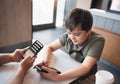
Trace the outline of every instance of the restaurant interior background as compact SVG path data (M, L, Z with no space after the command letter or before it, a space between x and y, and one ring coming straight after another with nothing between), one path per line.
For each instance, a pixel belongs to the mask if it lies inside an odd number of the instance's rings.
M50 36L54 36L60 34L63 32L65 32L64 21L65 23L66 18L71 11L72 9L76 8L76 7L85 9L90 10L90 11L93 15L93 27L98 27L102 29L104 29L117 34L119 35L120 33L119 25L120 23L120 0L87 0L87 3L86 0L0 0L0 44L0 52L12 52L17 48L22 48L32 44L33 37L35 38L37 38L32 35L39 31L39 39L40 37L40 36L45 38L50 39L49 34ZM118 82L120 82L120 78L119 76L120 72L118 68L116 73L115 70L111 70L117 74L116 77L118 78ZM44 37L45 35L49 35L47 37ZM47 31L46 33L43 31ZM41 34L44 35L43 37ZM111 63L110 66L112 66ZM51 30L53 29L54 31ZM61 31L59 30L62 30L62 32Z

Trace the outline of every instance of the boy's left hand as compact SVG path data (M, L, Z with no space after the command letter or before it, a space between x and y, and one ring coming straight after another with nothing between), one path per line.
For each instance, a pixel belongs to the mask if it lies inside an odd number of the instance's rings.
M49 73L47 73L41 72L37 70L38 74L39 72L41 76L42 74L42 77L52 80L57 81L59 77L59 74L55 73L57 72L45 66L43 66L41 67Z

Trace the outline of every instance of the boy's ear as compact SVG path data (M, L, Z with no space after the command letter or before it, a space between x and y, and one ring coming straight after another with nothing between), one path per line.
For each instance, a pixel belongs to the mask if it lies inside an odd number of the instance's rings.
M90 34L92 30L90 29L88 32L88 34Z

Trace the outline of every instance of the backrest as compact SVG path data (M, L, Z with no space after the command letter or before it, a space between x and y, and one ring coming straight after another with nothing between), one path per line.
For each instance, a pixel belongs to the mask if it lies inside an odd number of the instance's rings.
M93 28L93 32L94 31L102 35L105 39L105 44L101 57L108 61L109 62L119 67L120 67L120 34L117 34L103 29L99 28Z

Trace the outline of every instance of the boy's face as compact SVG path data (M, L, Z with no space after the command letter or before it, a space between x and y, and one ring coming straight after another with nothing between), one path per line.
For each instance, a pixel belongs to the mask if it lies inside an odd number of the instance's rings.
M88 38L90 31L87 32L79 29L80 28L76 28L71 32L68 28L67 30L69 38L70 38L75 45L81 44L85 42Z

